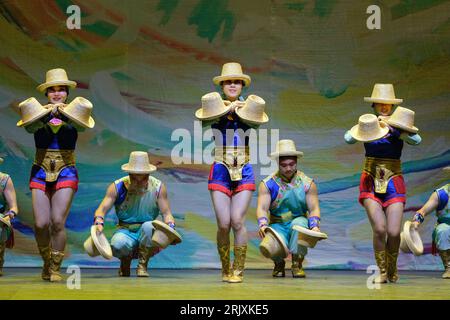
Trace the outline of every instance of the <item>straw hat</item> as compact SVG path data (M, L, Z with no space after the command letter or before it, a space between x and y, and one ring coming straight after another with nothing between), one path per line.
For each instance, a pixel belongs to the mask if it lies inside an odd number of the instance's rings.
M326 239L328 238L326 234L321 232L314 231L297 225L293 225L293 230L298 231L298 244L309 248L314 248L317 242L321 240Z
M91 115L93 107L92 103L88 100L82 97L76 97L75 99L63 108L59 108L59 111L64 115L78 124L84 127L89 128L94 128L95 122Z
M411 133L416 133L420 130L418 128L414 126L414 118L415 112L409 109L399 106L396 109L387 121L387 123L393 127L395 127Z
M96 225L92 225L90 231L90 235L88 239L84 243L84 248L88 255L92 257L97 257L95 256L102 255L106 259L112 259L112 250L110 245L106 237L103 232L98 233Z
M375 84L372 93L371 97L364 97L364 101L369 102L375 103L392 104L398 104L403 102L403 99L399 99L395 97L395 95L394 88L392 84Z
M147 153L147 152L138 151L134 151L130 153L130 154L128 163L122 165L121 168L124 171L133 174L148 174L157 170L157 168L153 165L149 163L149 157Z
M442 169L442 170L447 173L450 173L450 166L447 166Z
M65 70L61 68L55 68L57 69L52 69L46 72L46 79L45 83L41 84L37 87L37 90L41 92L45 92L46 89L53 86L67 86L71 88L75 88L77 84L75 81L73 81L69 80L67 74Z
M289 251L286 245L280 235L271 227L267 227L265 230L265 236L261 242L259 246L260 252L267 258L284 258L288 257Z
M33 97L32 97L25 100L19 104L19 107L21 115L21 120L17 122L17 126L21 127L22 126L27 125L35 121L48 114L53 110L45 108Z
M2 158L0 158L0 163L1 165L4 161L4 159Z
M242 80L247 87L251 84L251 79L249 75L243 74L242 68L240 64L236 62L228 62L230 63L225 63L222 68L222 72L220 76L217 76L213 78L213 80L214 84L219 85L222 81L235 79L240 80Z
M202 107L195 112L196 119L204 120L208 120L216 118L226 114L230 111L231 105L226 106L219 93L215 92L211 92L201 97Z
M261 97L254 95L249 95L245 102L243 107L237 108L235 112L240 118L249 122L257 124L261 124L265 123L269 121L269 117L267 115L264 111L265 107L265 101Z
M166 224L158 220L153 220L152 224L155 229L152 238L152 243L157 246L163 249L169 245L173 243L174 244L179 244L182 240L181 235L175 230L170 227Z
M0 228L1 228L3 223L5 225L9 228L13 228L11 226L11 223L9 219L8 220L3 217L5 216L1 215L0 216Z
M389 131L389 129L385 122L379 120L375 115L371 114L365 114L359 117L358 124L354 126L350 129L350 133L353 138L359 141L366 142L377 140L381 138L386 135Z
M401 239L400 245L400 249L405 253L412 253L417 256L423 254L424 247L419 233L416 229L412 227L412 221L406 221L403 227L403 230L400 235Z
M303 156L303 152L299 151L296 150L295 142L293 140L285 139L283 140L279 140L277 143L276 147L276 151L271 153L270 156L273 159L278 159L279 157L288 156L294 156L301 157Z

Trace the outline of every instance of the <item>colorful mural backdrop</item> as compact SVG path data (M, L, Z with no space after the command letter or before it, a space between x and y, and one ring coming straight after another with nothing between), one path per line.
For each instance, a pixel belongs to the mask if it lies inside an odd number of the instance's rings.
M80 95L94 102L95 128L80 134L76 151L81 184L67 222L68 240L66 265L117 267L118 259L90 258L83 250L95 210L103 197L108 184L125 174L119 169L133 150L149 151L151 162L159 166L155 176L167 184L172 209L185 242L170 247L152 259L150 266L166 268L219 268L215 239L216 222L207 188L208 164L172 164L171 151L180 141L171 138L174 130L182 128L194 133L194 112L200 105L201 95L216 90L211 78L219 74L223 62L239 61L254 81L245 94L257 94L265 99L270 121L263 129L279 129L279 137L294 139L305 155L298 166L317 182L322 213L322 229L330 236L307 255L307 268L362 269L373 263L371 230L364 210L357 202L359 175L363 160L363 144L347 145L343 139L344 132L357 122L359 115L371 112L371 106L363 101L363 96L370 96L374 82L394 83L397 96L404 99L403 106L413 109L423 142L417 147L406 145L402 156L408 197L404 219L410 219L415 209L422 205L433 190L447 181L440 169L450 163L450 123L448 118L450 99L450 2L441 0L346 1L340 0L282 0L268 1L202 0L119 1L115 0L1 0L0 8L0 154L5 160L0 169L12 175L18 195L20 215L15 221L16 247L7 251L6 266L41 266L33 234L33 221L28 177L34 155L34 137L16 126L18 102L32 96L45 103L45 97L34 89L42 82L48 69L62 66L79 86L70 93L70 100ZM410 254L401 254L399 264L402 269L441 269L440 259L431 255L431 233L436 219L430 216L421 231L426 253L418 258ZM249 236L248 268L269 268L272 264L259 253L255 212L256 192L246 219ZM381 9L381 30L368 30L366 7L376 3ZM81 29L69 30L66 25L67 7L77 5L81 10ZM106 219L106 234L111 237L116 221L113 211ZM271 148L270 137L262 143ZM264 177L257 168L257 181Z

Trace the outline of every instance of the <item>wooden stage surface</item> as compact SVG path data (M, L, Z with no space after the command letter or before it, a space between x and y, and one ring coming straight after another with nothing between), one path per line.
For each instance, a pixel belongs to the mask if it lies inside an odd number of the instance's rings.
M368 289L366 283L370 274L360 271L306 270L307 279L293 279L290 270L286 269L286 278L273 278L270 270L246 270L243 284L224 283L220 281L220 270L206 269L185 269L181 270L167 269L149 269L150 278L136 278L134 268L130 278L118 278L116 269L81 269L80 289L68 289L66 281L59 283L51 283L40 280L40 268L4 268L4 277L0 277L0 296L2 300L35 299L109 299L132 300L148 299L169 300L243 300L295 300L318 299L322 300L337 299L407 299L450 299L450 280L441 279L441 272L411 271L401 271L399 283L381 285L381 289ZM70 276L64 267L63 274L66 279Z

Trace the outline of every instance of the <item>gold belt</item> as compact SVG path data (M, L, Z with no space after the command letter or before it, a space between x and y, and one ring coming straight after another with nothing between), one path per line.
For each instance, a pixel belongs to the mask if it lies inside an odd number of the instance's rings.
M366 157L363 171L369 174L374 179L375 191L377 193L386 193L386 191L389 181L394 177L402 174L401 163L400 159L390 159L382 158Z
M290 212L283 213L279 216L278 216L271 214L270 215L270 224L275 223L280 223L289 222L298 217L303 215L294 216L292 212L288 211Z
M74 150L66 150L44 149L37 149L35 155L34 164L39 166L45 171L46 175L46 182L52 182L56 181L60 172L66 167L75 165L75 155Z
M231 181L238 181L242 180L242 170L245 165L250 161L249 150L248 146L243 147L215 147L215 161L221 163L225 165L230 175Z

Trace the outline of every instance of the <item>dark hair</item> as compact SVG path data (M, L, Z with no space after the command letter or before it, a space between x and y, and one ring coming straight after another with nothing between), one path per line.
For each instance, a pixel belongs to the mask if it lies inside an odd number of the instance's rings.
M60 87L64 87L65 88L65 92L66 92L68 97L69 93L69 87L65 85ZM54 86L51 86L47 88L45 92L45 96L48 97L48 90L52 87Z

